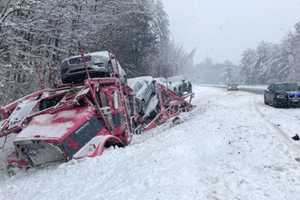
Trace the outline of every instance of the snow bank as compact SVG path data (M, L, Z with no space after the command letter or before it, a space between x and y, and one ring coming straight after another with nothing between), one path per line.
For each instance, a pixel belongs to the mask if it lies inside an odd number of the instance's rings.
M145 134L134 138L133 144L123 149L108 150L103 156L78 162L72 162L55 167L27 172L12 178L4 178L0 180L0 199L15 200L19 199L30 200L69 200L86 199L93 200L106 199L113 200L122 199L139 200L168 199L189 200L193 199L210 200L232 199L249 200L269 200L298 199L300 191L300 167L291 154L287 145L281 142L276 131L266 123L256 111L253 99L257 96L243 92L229 93L221 89L195 87L196 98L194 102L197 106L194 111L183 115L183 123L177 126L172 126L168 124Z

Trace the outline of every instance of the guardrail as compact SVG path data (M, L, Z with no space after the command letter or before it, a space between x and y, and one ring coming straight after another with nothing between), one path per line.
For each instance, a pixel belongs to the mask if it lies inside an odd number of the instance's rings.
M263 95L266 88L265 86L265 88L261 87L256 87L246 86L242 86L238 88L240 89L238 90L242 91L249 92L251 93Z
M245 85L242 85L238 86L239 91L249 92L252 93L261 95L265 93L264 92L267 87L266 85L252 86ZM228 87L225 85L214 85L204 84L203 86L209 87L213 87L226 89Z

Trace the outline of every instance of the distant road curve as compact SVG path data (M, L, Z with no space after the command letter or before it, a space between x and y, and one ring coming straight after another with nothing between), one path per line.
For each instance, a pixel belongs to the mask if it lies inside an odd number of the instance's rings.
M264 94L264 91L267 87L267 85L252 85L254 86L246 85L241 85L238 87L240 91L251 92L249 93L260 94L260 95ZM222 88L226 89L227 87L226 85L218 84L200 84L201 86L212 87Z

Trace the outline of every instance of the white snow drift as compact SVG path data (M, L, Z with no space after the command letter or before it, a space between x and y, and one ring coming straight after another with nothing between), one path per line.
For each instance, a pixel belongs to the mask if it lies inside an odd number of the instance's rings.
M138 200L142 199L181 200L201 199L222 200L268 200L299 199L300 189L300 164L295 160L297 153L290 149L288 143L283 143L277 130L266 121L256 108L258 103L262 110L267 109L261 103L262 97L242 92L229 93L221 89L203 88L196 88L196 98L194 102L197 106L193 112L183 115L184 123L177 126L167 124L157 129L140 136L135 137L133 144L123 149L111 149L105 152L103 156L78 162L72 162L44 169L34 170L19 174L13 178L9 178L2 173L0 177L0 200L47 200L78 200L86 199L93 200L116 200L123 199ZM297 116L300 120L300 111L292 111L293 124L298 124ZM280 119L282 124L287 123L284 119ZM280 115L281 111L271 112Z

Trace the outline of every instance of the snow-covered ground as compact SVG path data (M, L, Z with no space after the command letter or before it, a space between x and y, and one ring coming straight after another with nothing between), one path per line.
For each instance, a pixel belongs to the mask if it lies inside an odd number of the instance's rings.
M184 123L174 126L167 124L157 129L135 138L133 144L123 149L111 149L105 152L103 156L78 162L72 162L53 167L21 173L14 177L10 178L0 174L0 200L42 200L46 199L57 200L75 200L80 199L99 200L103 199L108 200L122 199L135 200L175 200L197 200L265 200L295 200L300 199L300 163L296 161L299 151L283 135L286 132L296 133L299 128L300 110L278 110L264 106L262 102L262 97L244 92L228 92L223 89L195 87L196 98L194 102L197 106L193 112L183 115ZM279 117L269 118L274 115ZM288 124L293 124L291 128Z
M300 141L295 141L291 138L294 137L297 133L300 137L300 109L298 108L283 109L273 108L274 107L264 105L263 101L261 96L256 96L254 99L256 109L264 119L280 133L283 137L284 142L288 143L288 145L292 148L299 149L294 151L296 151L296 155L300 160Z

